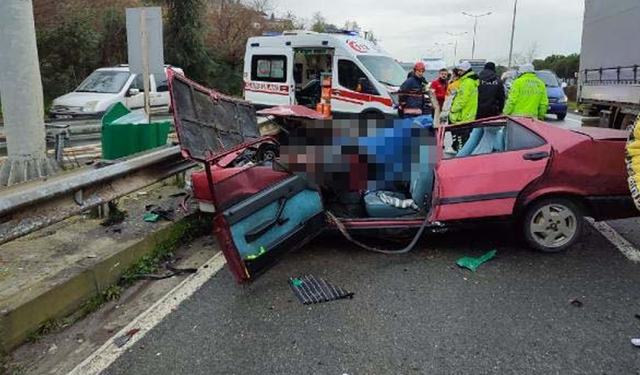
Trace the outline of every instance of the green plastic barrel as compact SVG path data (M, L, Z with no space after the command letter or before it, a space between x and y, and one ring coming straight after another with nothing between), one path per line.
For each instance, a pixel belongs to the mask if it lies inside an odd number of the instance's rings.
M165 145L171 125L170 121L154 122L147 124L113 124L113 122L131 112L122 103L117 103L102 117L102 157L106 160L112 160Z

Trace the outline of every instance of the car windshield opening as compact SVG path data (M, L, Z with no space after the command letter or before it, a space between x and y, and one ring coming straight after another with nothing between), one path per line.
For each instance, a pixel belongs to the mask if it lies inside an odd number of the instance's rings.
M556 77L553 73L547 72L536 72L537 77L541 79L545 84L548 87L559 87L560 85L557 78Z
M384 56L358 56L358 58L369 72L381 83L385 85L397 87L401 86L407 77L407 73L395 60L390 57Z
M79 92L108 93L119 93L131 75L129 72L108 71L95 71L74 91Z

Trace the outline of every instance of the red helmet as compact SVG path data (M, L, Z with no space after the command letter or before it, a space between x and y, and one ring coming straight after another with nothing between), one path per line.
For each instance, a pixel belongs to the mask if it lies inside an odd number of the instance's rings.
M416 62L413 68L414 71L420 70L424 71L426 68L425 64L423 62L419 61L420 62Z

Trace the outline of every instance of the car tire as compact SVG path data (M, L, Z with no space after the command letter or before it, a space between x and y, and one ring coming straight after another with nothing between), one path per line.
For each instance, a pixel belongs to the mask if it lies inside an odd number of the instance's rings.
M564 251L575 244L579 239L582 233L584 222L583 209L573 201L565 198L547 198L534 203L527 208L522 223L522 229L524 233L524 237L528 245L534 249L542 252L551 253L556 253Z
M561 121L565 119L567 115L567 113L560 113L562 114L557 114L557 119Z

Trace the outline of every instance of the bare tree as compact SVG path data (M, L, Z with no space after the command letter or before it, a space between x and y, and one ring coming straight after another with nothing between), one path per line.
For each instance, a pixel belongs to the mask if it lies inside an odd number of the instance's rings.
M360 29L360 28L359 24L355 21L352 21L346 20L343 27L346 30L354 30L359 31Z
M233 65L241 63L244 55L246 42L248 38L252 36L261 35L265 28L267 20L265 19L264 14L244 5L243 3L222 1L218 4L210 6L207 17L207 22L210 26L207 41L208 46L216 58Z
M267 14L271 13L274 11L275 7L273 0L246 0L246 5L250 8L260 13Z
M311 26L311 30L317 32L323 32L326 26L326 19L322 14L321 12L317 12L313 14L311 22L312 22Z

